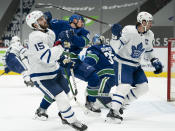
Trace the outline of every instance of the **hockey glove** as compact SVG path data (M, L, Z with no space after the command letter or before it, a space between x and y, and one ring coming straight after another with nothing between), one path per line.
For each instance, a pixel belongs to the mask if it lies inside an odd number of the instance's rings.
M34 87L34 83L29 76L25 76L24 78L23 76L24 82L28 88L28 86Z
M10 71L11 70L7 67L6 66L4 70L5 72L6 73L8 74Z
M55 42L53 46L63 45L61 46L64 48L70 48L71 45L70 42L65 41L63 42L62 42L59 40Z
M74 63L75 62L71 61L71 59L66 58L63 54L58 61L60 63L60 67L61 66L65 68L73 68L74 67Z
M158 58L152 58L151 61L152 66L155 68L154 74L159 74L163 71L163 67L161 63Z
M112 33L115 37L116 35L118 40L121 36L122 26L119 24L114 24L111 28Z
M60 38L62 42L67 41L71 42L69 41L71 41L73 36L74 36L74 31L72 30L65 30L67 31L62 31L58 36L59 40Z

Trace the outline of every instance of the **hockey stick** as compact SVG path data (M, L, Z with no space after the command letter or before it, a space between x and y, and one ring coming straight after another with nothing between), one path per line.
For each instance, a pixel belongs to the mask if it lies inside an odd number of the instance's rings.
M75 95L79 94L78 93L77 87L74 74L73 68L70 69L71 73L73 82L75 91Z
M93 18L88 16L74 11L68 10L59 6L51 4L51 3L46 4L44 3L37 3L35 6L35 8L54 8L58 9L71 13L79 15L94 21L102 24L107 25L111 27L113 25L108 23L107 23L103 21Z
M71 91L73 95L74 100L77 101L76 94L77 96L77 92L75 90L75 93L72 87L72 85L69 78L70 78L68 75L68 74L65 68L64 67L64 71L67 79L70 86Z

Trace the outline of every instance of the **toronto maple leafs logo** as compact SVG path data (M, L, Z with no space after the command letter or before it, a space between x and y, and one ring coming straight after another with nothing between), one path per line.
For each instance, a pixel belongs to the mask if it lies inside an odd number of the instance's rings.
M132 52L131 57L134 58L139 58L141 54L142 54L145 49L144 47L143 49L143 44L141 43L137 45L137 48L136 46L132 46Z

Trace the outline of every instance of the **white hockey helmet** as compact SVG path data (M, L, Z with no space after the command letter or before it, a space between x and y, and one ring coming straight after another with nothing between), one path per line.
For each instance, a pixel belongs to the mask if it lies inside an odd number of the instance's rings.
M137 22L142 23L144 19L146 22L153 21L153 17L150 13L146 12L140 12L137 16Z
M20 38L17 36L13 36L10 42L13 43L20 42Z
M35 28L31 25L38 22L37 21L41 16L45 16L44 15L42 11L35 10L37 11L34 11L30 13L26 16L26 22L29 27L33 29Z

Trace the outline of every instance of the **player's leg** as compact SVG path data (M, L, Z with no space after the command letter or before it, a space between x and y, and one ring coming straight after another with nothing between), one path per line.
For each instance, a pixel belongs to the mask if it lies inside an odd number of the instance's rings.
M96 92L99 88L99 86L100 80L98 76L95 72L95 69L91 66L85 63L81 62L77 63L79 64L76 63L77 65L74 69L75 76L80 79L85 81L88 82L87 90L90 90L92 92ZM100 108L98 106L97 107L95 103L96 101L96 97L89 95L87 95L86 98L86 103L85 105L86 107L94 112L101 112Z
M71 126L76 129L81 130L86 130L87 128L87 126L78 121L73 110L72 109L72 108L69 103L69 100L66 94L56 80L56 78L54 79L45 80L37 81L35 82L36 86L48 96L52 99L56 99L55 100L57 104L57 106L62 116L62 120L63 119L68 122L66 124L70 125Z
M40 120L47 120L48 117L47 110L50 106L55 100L54 100L49 97L45 95L41 102L39 107L36 111L35 113L35 117L39 119ZM59 75L59 77L56 77L57 82L60 84L66 94L68 94L70 92L70 88L68 86L68 81L62 76L64 75ZM62 67L61 70L63 69ZM64 73L63 71L62 73Z
M135 71L134 76L134 89L133 87L127 95L126 94L125 100L125 104L129 104L131 102L135 100L146 93L147 93L148 89L148 81L146 76L142 68L141 67L137 67L139 68Z
M118 85L117 87L113 87L113 89L109 92L114 95L111 96L113 102L109 103L109 107L111 107L111 109L107 115L107 117L106 121L111 121L117 123L122 123L120 122L124 119L121 117L120 110L120 109L124 101L125 96L127 95L131 88L131 85L133 81L133 73L135 69L134 67L123 64L117 62L116 65L116 81Z
M99 97L97 98L104 107L109 108L109 105L108 105L112 100L109 93L110 93L111 88L114 86L115 86L115 76L109 76L111 77L106 77L102 78L102 81L106 79L106 78L110 78L108 79L107 80L104 84L105 85L101 84L104 82L101 82L99 92L98 90L98 94L101 93L102 95L100 96L103 96L104 93L106 96L105 97ZM108 94L108 97L107 95Z
M35 119L38 118L36 119L43 120L47 120L48 118L47 110L50 106L50 105L56 100L52 99L46 95L45 95L42 100L39 107L38 108L35 113Z

